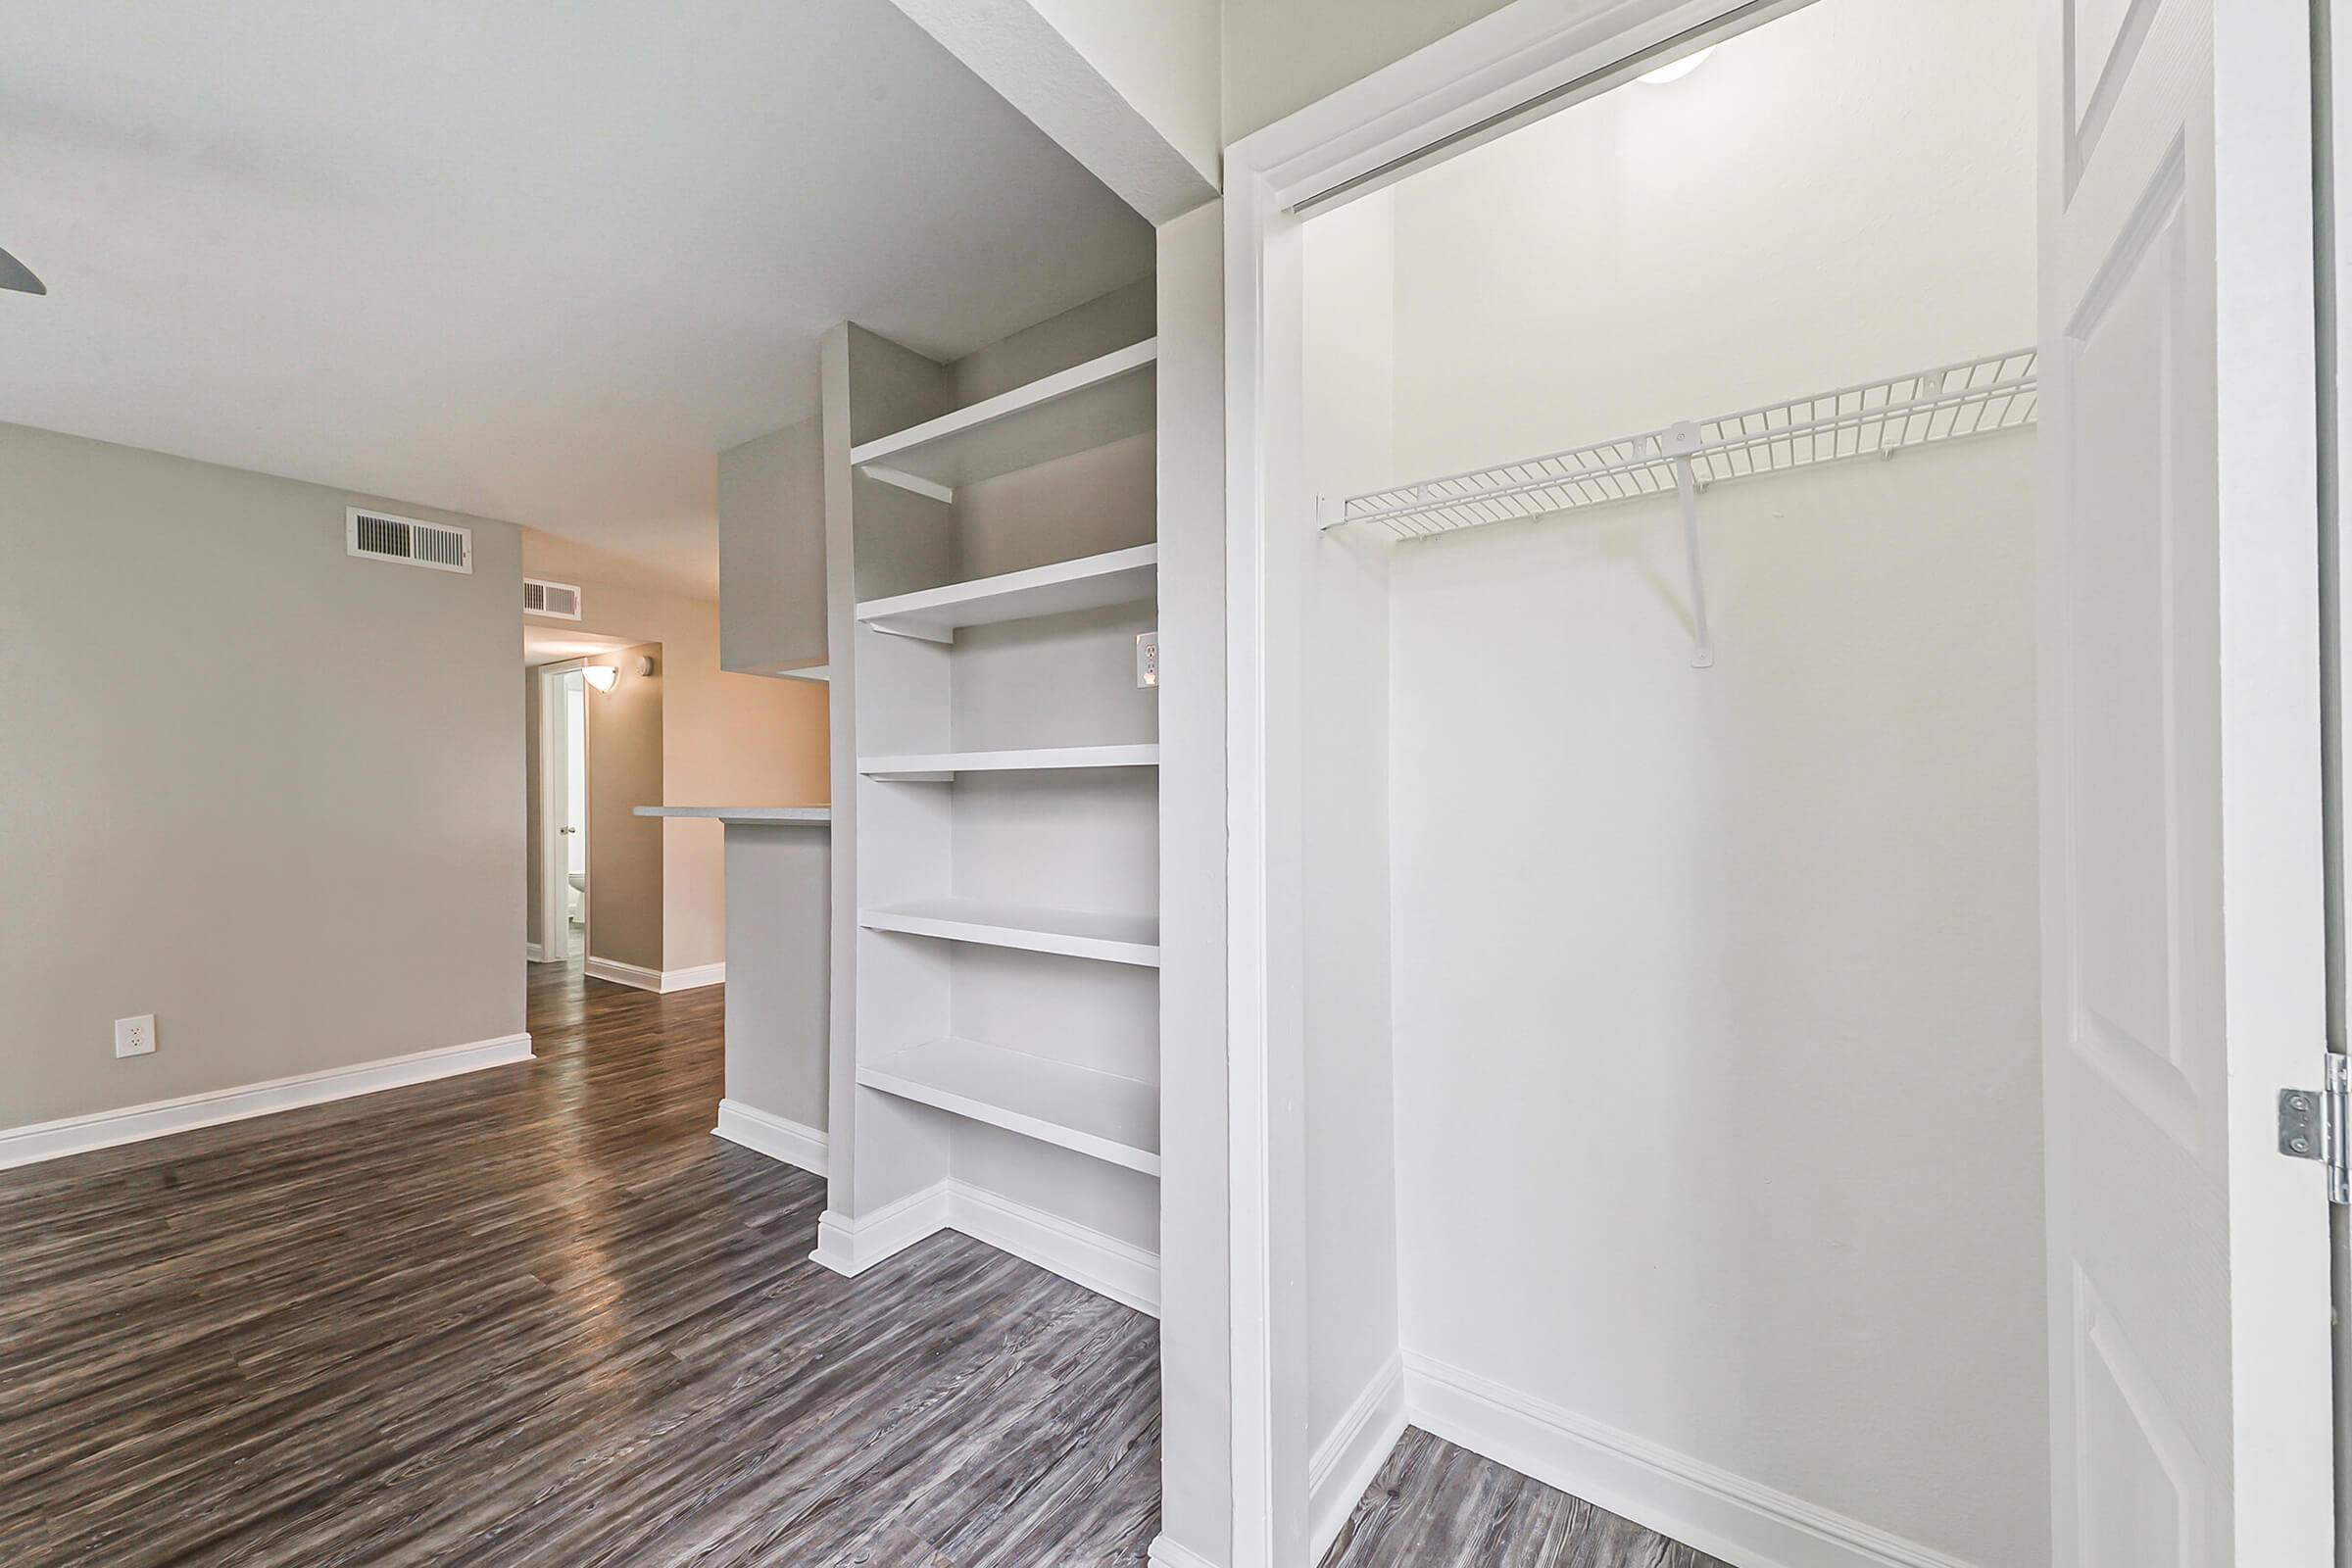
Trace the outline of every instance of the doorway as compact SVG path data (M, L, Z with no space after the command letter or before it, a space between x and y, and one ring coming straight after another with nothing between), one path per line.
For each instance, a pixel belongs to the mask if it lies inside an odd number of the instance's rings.
M532 962L580 962L588 952L592 920L591 855L590 702L586 660L569 660L536 667L529 672L531 698L530 863L532 869L527 959Z
M585 956L590 906L588 842L586 684L582 671L573 669L557 676L558 693L553 714L560 740L552 852L557 861L554 891L558 900L555 934L562 945L559 955L565 962Z

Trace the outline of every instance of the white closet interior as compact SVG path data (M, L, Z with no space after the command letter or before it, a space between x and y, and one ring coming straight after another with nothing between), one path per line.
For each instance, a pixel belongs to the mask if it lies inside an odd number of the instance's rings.
M1159 1220L1157 692L1137 683L1138 638L1155 625L1156 572L1153 293L1149 279L948 365L856 327L838 332L827 367L829 547L835 575L836 993L832 1169L818 1260L856 1273L942 1226L956 1227L1149 1311L1156 1305Z
M1311 1497L1319 1550L1406 1419L1746 1568L2031 1564L2047 1557L2034 750L2034 7L2032 0L1823 0L1724 43L1677 81L1629 84L1312 219L1303 231L1308 465L1320 499L1300 599L1282 605L1305 650L1301 770Z

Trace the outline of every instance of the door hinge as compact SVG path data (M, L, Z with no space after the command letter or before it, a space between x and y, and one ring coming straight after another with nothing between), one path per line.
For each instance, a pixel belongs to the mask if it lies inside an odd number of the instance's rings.
M2352 1203L2352 1146L2348 1146L2347 1129L2352 1126L2352 1057L2330 1052L2325 1055L2324 1088L2317 1091L2289 1089L2278 1092L2278 1150L2287 1156L2321 1161L2327 1166L2330 1201L2339 1204Z

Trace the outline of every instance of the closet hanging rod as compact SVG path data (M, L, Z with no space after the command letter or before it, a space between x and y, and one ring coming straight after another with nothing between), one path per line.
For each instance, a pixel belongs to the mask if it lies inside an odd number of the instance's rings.
M2020 428L2037 421L2037 350L2027 348L1890 377L1491 467L1363 494L1323 509L1324 529L1364 523L1406 539L1651 496L1669 496L1731 480L1860 457L1890 458L1900 451Z

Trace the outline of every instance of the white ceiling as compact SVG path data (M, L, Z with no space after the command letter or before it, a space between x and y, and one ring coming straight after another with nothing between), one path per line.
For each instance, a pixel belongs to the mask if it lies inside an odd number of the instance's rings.
M0 242L45 278L47 299L0 292L0 418L535 525L629 559L664 587L709 594L716 581L714 453L814 410L818 338L833 321L853 318L928 353L952 357L1146 273L1150 227L885 0L410 0L398 6L291 6L269 0L161 6L126 0L13 0L0 61Z

